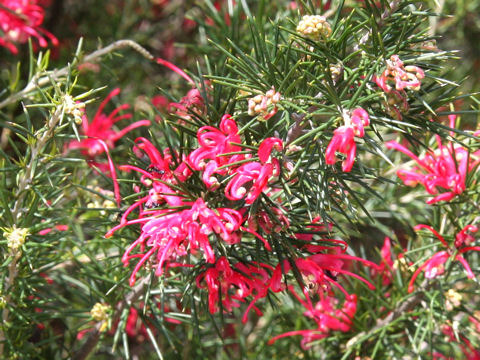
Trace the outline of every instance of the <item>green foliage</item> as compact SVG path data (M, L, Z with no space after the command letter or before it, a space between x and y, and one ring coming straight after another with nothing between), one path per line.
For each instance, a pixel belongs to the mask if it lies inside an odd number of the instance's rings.
M0 305L3 323L0 328L0 358L64 359L152 358L167 359L240 358L367 359L427 358L438 352L454 358L464 356L462 346L478 348L478 335L469 317L479 317L477 281L468 279L456 256L455 237L465 226L479 223L479 163L468 170L464 191L448 202L425 205L432 196L421 186L405 187L394 172L418 166L403 154L386 148L384 143L396 139L421 157L429 149L438 149L438 138L451 149L462 145L476 161L480 145L472 130L477 126L478 97L464 94L479 87L474 80L463 80L473 63L473 56L462 62L450 44L456 41L437 37L453 28L458 37L465 36L463 20L468 21L476 6L464 4L450 21L436 15L451 10L453 3L418 1L333 1L327 12L331 35L315 39L295 30L303 15L319 15L328 1L297 1L295 9L289 1L224 1L220 7L213 1L128 1L120 2L86 1L86 6L55 0L51 8L51 30L66 41L59 54L23 50L17 60L3 49L0 102L0 223L1 237ZM290 294L270 292L258 305L264 315L250 314L245 324L240 320L248 304L229 312L210 314L208 293L196 285L196 278L210 263L189 255L189 266L160 277L155 275L155 262L147 261L138 273L136 286L127 285L134 265L123 266L122 255L141 233L140 226L126 226L112 236L105 237L134 202L149 193L136 172L119 171L118 165L128 164L149 171L149 160L132 151L138 136L147 137L158 149L169 149L175 165L197 147L196 132L203 126L218 127L223 114L232 114L239 127L241 154L251 154L256 161L259 146L268 136L283 139L284 149L275 153L282 165L273 194L264 193L251 205L225 200L224 190L232 175L221 178L218 191L209 191L198 172L171 188L184 192L193 201L200 197L216 208L229 206L253 218L262 212L274 220L275 231L258 230L274 250L268 252L257 237L248 234L238 245L215 241L215 252L237 263L270 263L272 268L287 261L293 269L285 278L287 285L301 290L309 284L295 265L295 260L310 255L298 234L312 235L312 243L334 247L336 238L348 243L348 254L381 264L383 238L392 238L394 262L390 284L369 268L349 260L348 269L376 285L373 291L362 281L337 274L343 287L358 297L357 311L350 331L336 331L304 348L300 345L301 337L286 337L269 345L268 340L283 333L315 328L316 323L302 314L306 310ZM135 128L96 158L70 144L86 139L82 122L69 106L68 98L86 105L87 119L92 119L107 91L119 86L125 91L106 105L105 115L123 104L132 104L132 123L148 118L152 126ZM390 96L372 81L384 72L391 55L399 55L406 65L418 66L426 72L419 91L405 91L408 108L396 113L391 110ZM371 121L363 138L357 137L357 154L352 171L342 171L343 154L334 166L326 163L325 152L336 131L355 108L365 108ZM153 95L165 95L167 102L179 104L189 89L180 77L155 63L146 49L158 56L172 40L178 41L175 63L192 77L206 107L183 111L151 104ZM444 275L429 280L420 275L411 294L407 291L414 271L438 251L446 250L442 242L428 231L415 232L413 226L426 223L443 235L451 248ZM267 120L249 111L249 99L273 89L281 94L276 113ZM480 269L478 251L463 254L475 275ZM110 158L116 166L121 202L117 204ZM104 318L91 311L96 304L108 305ZM459 304L450 304L451 289L463 296ZM456 342L444 335L444 326L451 326ZM457 115L454 130L445 121L448 115ZM19 247L12 246L12 232L24 241ZM326 225L324 231L311 230L315 221ZM474 42L463 42L461 47L475 48ZM131 312L136 312L133 332ZM86 36L76 44L78 33ZM134 40L114 42L125 37Z

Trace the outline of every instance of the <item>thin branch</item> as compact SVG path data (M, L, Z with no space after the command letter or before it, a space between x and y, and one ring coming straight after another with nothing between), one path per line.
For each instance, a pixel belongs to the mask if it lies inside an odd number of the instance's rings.
M12 210L13 224L18 226L22 216L24 200L28 189L35 176L34 170L38 159L38 155L42 150L50 139L54 136L55 129L63 114L63 106L58 106L48 121L45 127L43 133L32 146L29 163L26 167L24 175L20 177L16 193L14 198L16 199ZM8 267L8 276L2 290L6 305L2 312L2 319L3 327L0 327L0 358L4 353L4 343L6 339L5 328L8 321L10 310L12 294L10 290L14 285L15 279L17 275L17 262L20 256L14 256Z
M360 342L363 338L367 339L368 338L378 331L386 327L393 322L403 315L417 306L422 300L426 291L427 291L431 288L433 283L425 280L416 293L401 303L391 312L383 319L378 319L376 325L368 331L363 331L358 334L349 340L346 347L349 348Z
M6 106L16 102L26 97L33 91L46 85L68 74L71 69L71 66L67 66L58 70L54 70L49 72L36 74L26 86L24 89L10 96L1 102L0 103L0 109ZM123 40L119 40L84 57L74 65L78 67L80 64L95 62L102 58L105 55L122 48L129 47L133 49L149 60L153 60L155 57L144 48L132 40L125 39Z

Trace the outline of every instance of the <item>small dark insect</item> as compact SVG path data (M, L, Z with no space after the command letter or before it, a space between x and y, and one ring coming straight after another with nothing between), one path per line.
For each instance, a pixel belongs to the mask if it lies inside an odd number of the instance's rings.
M324 271L325 275L326 275L331 279L335 281L337 281L337 276L333 274L330 270L326 269Z
M144 205L144 209L149 209L156 208L160 206L160 203L156 201L147 201Z
M158 174L162 175L166 172L164 170L160 169L156 166L152 165L150 165L147 169L148 172L150 173L154 173L154 172Z

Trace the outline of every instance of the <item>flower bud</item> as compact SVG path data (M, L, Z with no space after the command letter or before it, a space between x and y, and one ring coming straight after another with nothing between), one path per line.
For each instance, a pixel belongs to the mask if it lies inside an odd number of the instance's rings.
M296 29L297 32L306 37L308 37L314 40L321 40L325 39L330 36L332 30L330 24L326 20L325 16L313 15L305 15L299 23Z

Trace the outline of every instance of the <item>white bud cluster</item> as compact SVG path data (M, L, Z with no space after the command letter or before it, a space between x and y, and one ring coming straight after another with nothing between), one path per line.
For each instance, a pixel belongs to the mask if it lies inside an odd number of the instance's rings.
M275 88L273 87L264 94L266 95L260 94L253 97L248 100L248 113L250 116L259 115L267 115L269 106L276 105L279 101L281 97L280 93L275 91Z
M100 303L96 303L92 308L90 312L90 313L92 317L95 321L104 321L108 319L108 313L111 307L107 304Z
M80 102L75 102L71 96L67 94L66 96L65 94L63 101L64 109L65 113L70 115L74 117L74 119L75 123L80 124L82 123L82 117L84 112L85 104L86 103Z
M317 40L323 39L329 37L332 31L330 24L326 20L325 16L315 15L305 15L299 23L296 29L297 32L304 36L308 37L312 39Z
M445 295L445 305L446 309L450 311L457 307L461 306L462 295L453 289L449 289L444 295Z
M3 232L3 236L7 239L7 245L9 249L13 255L17 255L21 254L21 248L29 234L29 230L25 228L18 228L14 227Z

